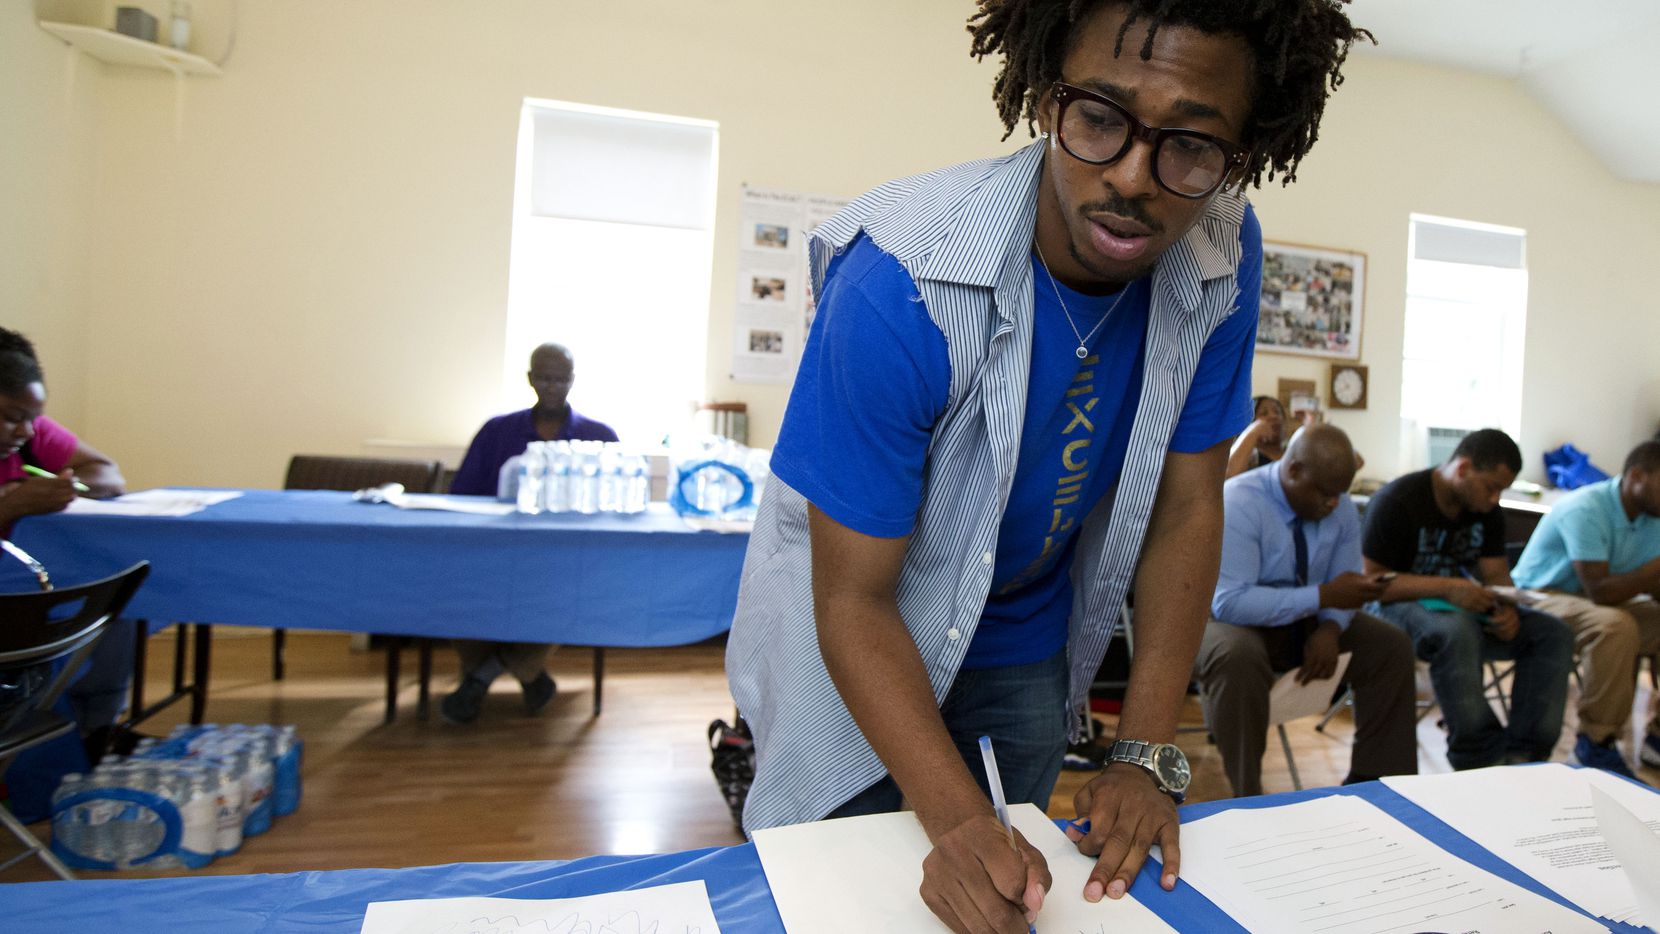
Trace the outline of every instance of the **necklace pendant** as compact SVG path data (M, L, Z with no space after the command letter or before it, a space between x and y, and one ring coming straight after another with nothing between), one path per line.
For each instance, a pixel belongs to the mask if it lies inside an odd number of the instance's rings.
M1076 356L1081 360L1085 359L1088 355L1088 351L1085 345L1080 344L1075 352Z

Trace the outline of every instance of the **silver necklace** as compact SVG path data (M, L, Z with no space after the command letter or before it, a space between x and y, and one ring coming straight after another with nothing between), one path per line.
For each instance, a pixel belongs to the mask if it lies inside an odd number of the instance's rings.
M1109 318L1130 287L1130 283L1125 283L1109 309L1086 335L1080 333L1059 291L1057 282L1042 252L1040 244L1034 238L1034 245L1049 279L1056 298L1062 309L1068 323L1079 343L1075 353L1079 360L1087 359L1089 353L1087 345Z

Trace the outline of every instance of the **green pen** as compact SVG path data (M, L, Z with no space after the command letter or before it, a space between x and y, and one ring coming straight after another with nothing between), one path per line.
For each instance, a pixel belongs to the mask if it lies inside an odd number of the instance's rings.
M50 479L58 479L57 475L34 465L25 464L21 466L24 471L41 478ZM76 490L80 493L91 493L91 488L77 480L72 482Z

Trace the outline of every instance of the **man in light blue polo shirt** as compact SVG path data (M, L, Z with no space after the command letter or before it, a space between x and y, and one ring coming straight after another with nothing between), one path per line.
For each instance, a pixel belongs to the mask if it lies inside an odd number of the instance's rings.
M1577 490L1555 505L1535 529L1512 576L1519 586L1549 592L1535 607L1563 620L1573 629L1582 675L1575 757L1583 764L1634 777L1615 741L1626 728L1634 700L1636 658L1660 653L1660 536L1660 441L1646 441L1631 451L1619 476ZM1643 763L1660 769L1660 713L1650 718L1639 755Z
M1300 683L1332 676L1340 652L1352 652L1345 678L1355 691L1356 737L1347 784L1417 771L1413 643L1401 629L1357 609L1381 596L1387 584L1379 575L1363 575L1359 514L1346 492L1356 471L1353 447L1341 428L1316 424L1296 433L1282 459L1229 479L1224 488L1225 525L1221 569L1195 671L1202 686L1206 718L1236 796L1261 795L1261 766L1269 723L1271 687L1280 673L1300 668Z

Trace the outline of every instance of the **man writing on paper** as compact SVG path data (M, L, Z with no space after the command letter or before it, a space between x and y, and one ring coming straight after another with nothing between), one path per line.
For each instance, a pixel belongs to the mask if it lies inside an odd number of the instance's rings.
M1520 586L1546 590L1550 594L1533 607L1562 619L1573 629L1583 674L1578 714L1579 731L1574 752L1580 764L1635 777L1614 741L1625 731L1632 711L1638 657L1660 654L1660 556L1660 441L1647 441L1632 449L1619 476L1576 490L1553 507L1532 534L1513 575ZM1658 698L1638 755L1644 764L1660 769L1660 702Z
M1221 485L1230 440L1250 421L1250 374L1260 277L1260 229L1240 190L1277 171L1288 177L1313 140L1326 96L1356 31L1332 0L1297 0L1269 5L983 0L971 26L974 54L1003 57L994 94L1007 129L1031 120L1043 138L1011 155L890 183L862 197L816 230L810 249L819 306L772 461L774 476L751 538L727 660L733 693L756 735L758 772L744 812L747 829L912 807L935 848L924 864L923 900L954 931L1021 931L1040 905L1050 878L1041 855L1023 841L1013 850L988 802L975 739L991 735L1009 800L1047 805L1067 743L1129 587L1137 589L1137 652L1112 761L1075 801L1093 827L1078 847L1099 859L1083 897L1121 896L1155 842L1164 845L1166 889L1180 867L1175 806L1187 769L1171 741L1214 587L1222 527Z
M1412 643L1400 629L1357 609L1381 596L1387 583L1379 575L1362 575L1359 514L1346 492L1356 472L1353 449L1345 433L1332 425L1316 425L1298 431L1280 460L1228 480L1224 488L1225 528L1220 576L1194 673L1201 683L1207 720L1236 796L1261 795L1261 765L1269 722L1269 695L1277 674L1301 667L1300 684L1333 676L1340 651L1353 653L1345 678L1355 691L1356 737L1347 784L1417 771Z
M1381 598L1380 616L1403 629L1412 640L1417 655L1429 663L1434 692L1448 728L1448 761L1456 770L1479 768L1511 762L1548 760L1560 732L1572 659L1572 639L1566 626L1554 617L1504 601L1492 588L1513 586L1506 559L1499 495L1512 484L1523 463L1520 450L1508 435L1496 429L1484 429L1467 434L1444 465L1398 477L1374 495L1368 505L1362 545L1367 573L1399 572ZM1484 663L1491 658L1516 662L1509 723L1501 724L1486 698Z

